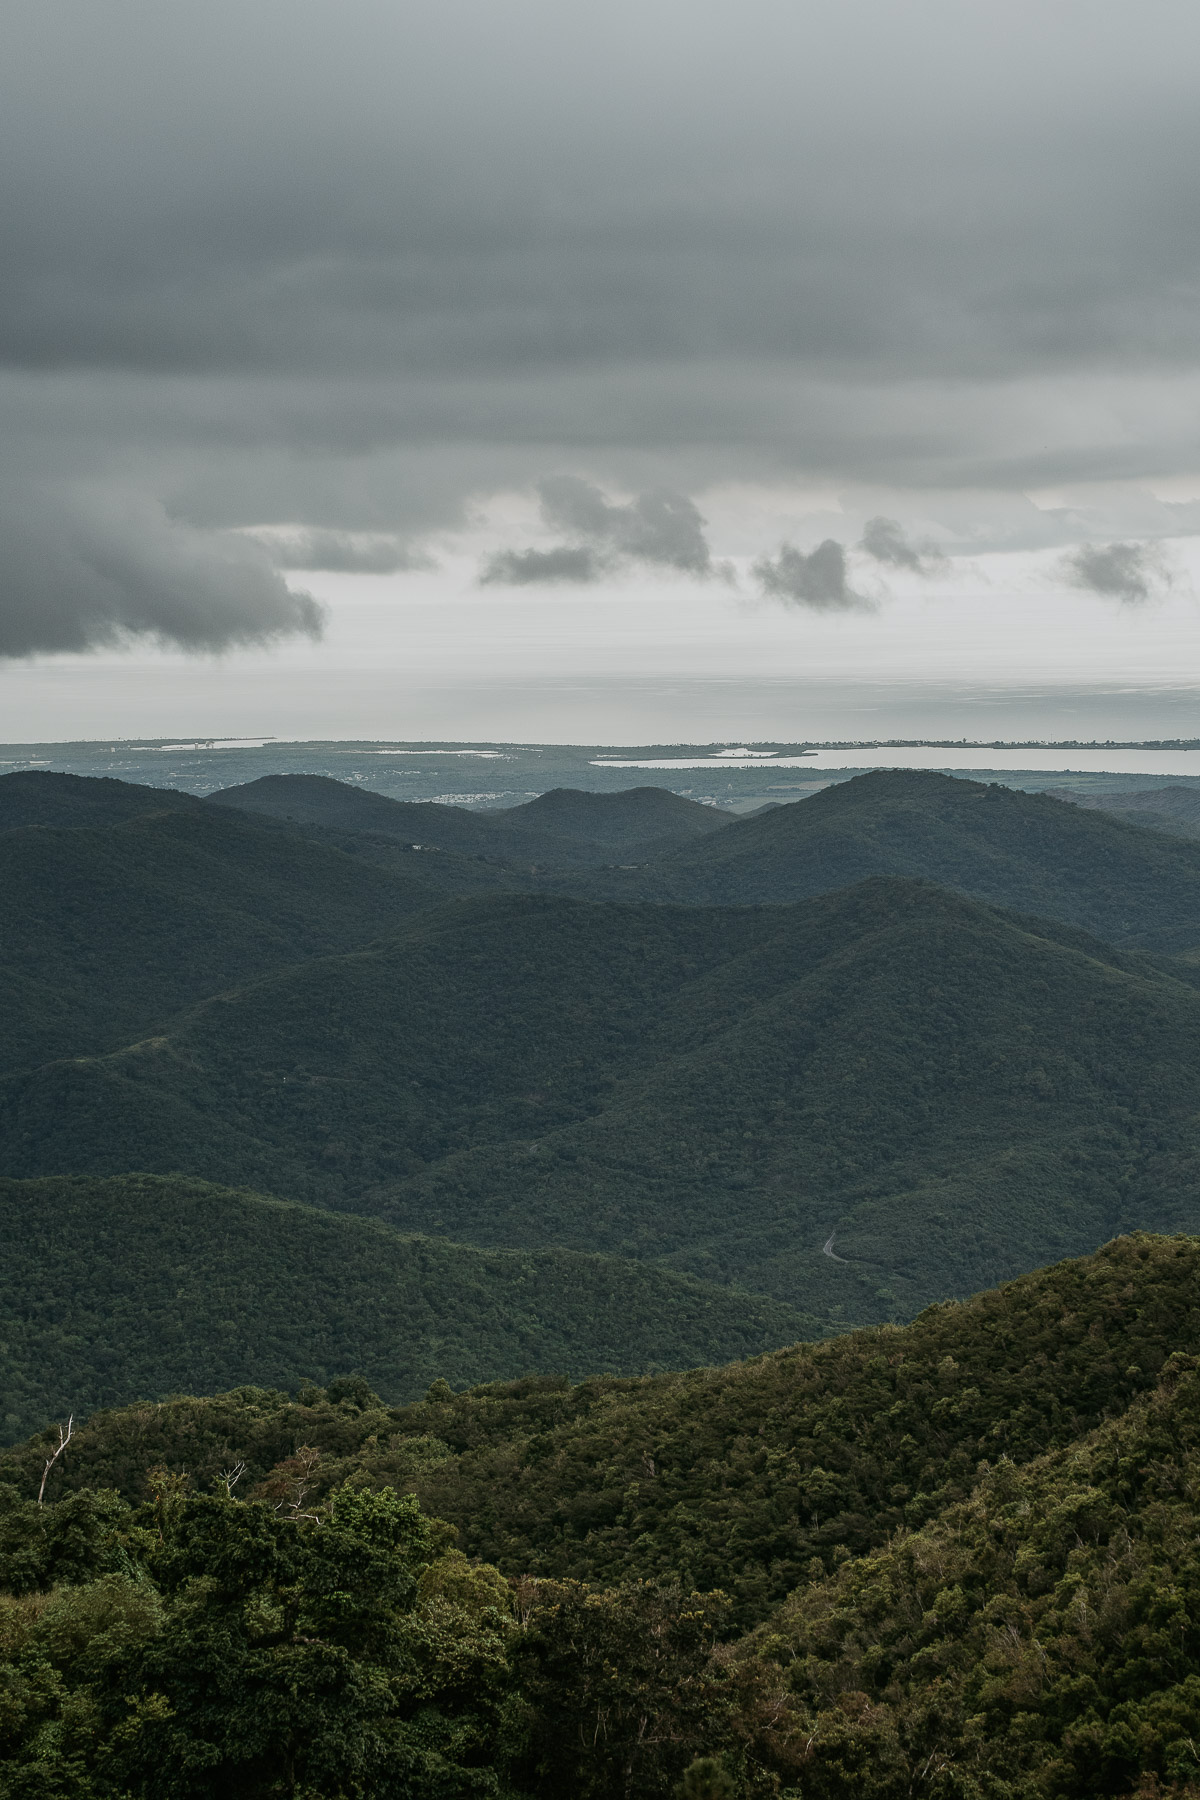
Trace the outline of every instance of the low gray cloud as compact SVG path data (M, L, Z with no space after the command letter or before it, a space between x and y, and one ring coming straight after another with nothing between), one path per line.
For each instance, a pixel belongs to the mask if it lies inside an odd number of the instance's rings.
M578 477L560 476L543 480L539 485L540 508L547 523L599 548L605 548L617 555L704 576L712 572L711 554L704 534L705 520L688 496L665 489L642 493L626 504L609 503L599 487Z
M849 583L844 546L834 539L826 539L811 552L805 553L785 542L774 560L765 557L754 563L752 571L766 595L787 604L825 611L871 609L874 603L853 590Z
M1117 542L1104 545L1082 544L1071 554L1064 558L1061 566L1064 577L1071 585L1130 603L1141 603L1171 584L1171 575L1158 545L1135 542Z
M585 584L596 581L611 568L611 561L601 558L591 547L562 545L547 550L501 551L490 557L484 565L479 578L482 585L508 585L517 586L560 583Z
M878 562L924 576L940 572L945 568L947 560L939 547L927 542L915 543L910 540L898 521L884 516L876 516L866 522L859 547Z
M704 531L705 519L688 496L665 489L647 491L624 503L610 501L599 486L579 477L563 475L543 479L537 485L541 514L547 525L574 540L546 550L501 551L486 561L480 579L485 584L525 585L538 582L592 583L635 562L703 577L725 572L714 565Z
M393 534L304 527L269 527L244 534L261 544L277 568L338 572L383 573L428 569L436 566L431 558L408 545Z
M47 652L88 651L139 636L197 651L214 651L295 634L319 635L324 611L310 595L290 590L261 547L237 533L202 531L171 521L163 512L144 503L83 501L60 490L11 491L0 515L0 657L12 658Z

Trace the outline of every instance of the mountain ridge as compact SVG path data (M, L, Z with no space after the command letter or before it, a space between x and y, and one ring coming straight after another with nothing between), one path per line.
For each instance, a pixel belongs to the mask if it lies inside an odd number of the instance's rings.
M1199 1222L1194 1177L1200 1145L1200 996L1192 986L1076 931L1006 915L929 884L884 878L785 909L607 907L550 896L483 897L424 912L376 944L291 967L198 1003L165 1033L91 1060L73 1058L0 1081L4 1173L14 1177L149 1168L264 1189L484 1246L530 1248L549 1242L657 1263L771 1294L822 1318L859 1321L907 1315L944 1293L963 1293L1135 1226L1173 1229Z
M822 1331L821 1324L778 1302L622 1261L552 1248L531 1252L486 1251L421 1234L403 1235L376 1221L185 1178L127 1175L102 1179L75 1176L28 1182L0 1181L0 1225L6 1249L0 1276L0 1385L6 1401L2 1431L7 1442L47 1416L163 1398L172 1393L253 1384L271 1387L323 1383L353 1365L393 1402L415 1399L437 1377L464 1384L541 1372L578 1377L604 1370L632 1373L752 1352Z

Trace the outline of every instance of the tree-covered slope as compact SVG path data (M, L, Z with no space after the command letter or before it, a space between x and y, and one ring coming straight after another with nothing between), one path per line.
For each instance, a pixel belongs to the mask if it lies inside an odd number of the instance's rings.
M884 1544L898 1529L919 1527L971 1493L981 1463L1022 1465L1071 1443L1153 1390L1173 1354L1200 1352L1200 1246L1195 1239L1133 1236L961 1303L932 1308L908 1327L883 1327L792 1347L723 1368L637 1378L529 1379L454 1393L443 1382L413 1405L388 1408L343 1384L290 1401L285 1394L249 1391L97 1414L80 1429L55 1475L56 1492L114 1485L131 1498L143 1497L150 1468L189 1469L199 1486L241 1458L254 1482L303 1443L323 1452L316 1492L350 1477L411 1487L429 1509L455 1523L464 1547L517 1574L583 1579L599 1585L650 1578L726 1589L743 1621L760 1618L811 1573ZM26 1489L44 1461L40 1437L0 1456L0 1477Z
M108 778L85 777L51 771L23 770L0 776L0 832L27 826L77 827L113 825L148 812L172 810L188 812L200 808L201 802L186 793Z
M1000 1795L1017 1800L1090 1800L1107 1795L1194 1797L1200 1782L1200 1559L1196 1498L1200 1472L1200 1366L1194 1355L1174 1358L1157 1390L1129 1413L1021 1471L1005 1461L983 1466L973 1495L921 1530L846 1564L831 1580L806 1584L739 1652L746 1668L779 1673L797 1749L802 1793L834 1800L891 1800L924 1789L949 1796Z
M462 854L501 856L509 846L506 834L495 826L493 815L447 804L403 801L329 777L305 774L268 775L206 796L205 804L211 808L258 814L299 824L385 837ZM532 834L527 845L522 841L521 855L542 849L548 854L562 847L552 838L542 844Z
M455 1395L443 1381L412 1407L386 1408L357 1376L289 1396L257 1388L100 1413L83 1425L48 1472L46 1506L36 1500L57 1430L0 1454L0 1786L138 1800L185 1790L200 1800L274 1792L278 1768L317 1791L590 1800L913 1800L1195 1800L1200 1761L1198 1244L1136 1237L914 1322L716 1369L631 1381L518 1381ZM728 1591L696 1591L696 1573Z
M1082 1253L1125 1228L1188 1229L1198 1222L1195 1178L1200 1091L1200 997L1192 987L1070 931L1002 915L925 884L889 881L787 908L748 910L601 907L527 895L463 902L424 915L369 949L299 965L204 1002L165 1033L108 1056L66 1060L0 1083L1 1171L10 1175L173 1169L382 1216L403 1227L483 1244L533 1248L549 1242L659 1262L746 1286L848 1324L911 1314L934 1298L970 1292L1061 1255Z
M671 844L707 836L732 822L731 813L697 802L663 788L645 786L605 794L558 787L520 806L489 816L509 829L538 830L614 852L649 854L663 851Z
M69 826L31 825L0 832L0 983L4 1028L0 1043L0 1067L24 1067L57 1056L91 1054L163 1026L179 1008L222 988L310 956L365 943L458 885L455 859L409 856L386 868L374 867L291 829L199 803L156 805L107 823L104 803L89 800L101 823ZM154 792L119 783L83 782L84 787L118 787L123 807L130 791L158 799ZM47 777L44 781L72 783L74 777Z
M1200 792L1190 783L1170 783L1146 789L1047 790L1055 796L1083 808L1105 811L1130 823L1153 827L1193 839L1200 836Z
M621 1261L555 1249L513 1253L484 1251L433 1239L401 1236L384 1225L177 1178L128 1176L102 1180L79 1177L23 1183L0 1180L0 1388L7 1441L49 1416L247 1383L290 1388L357 1368L392 1402L412 1398L439 1376L461 1384L536 1371L572 1374L687 1366L750 1352L812 1334L815 1325L783 1304Z
M1200 846L1141 829L1101 812L1074 807L1048 796L918 771L879 771L827 787L803 801L731 825L727 830L680 848L648 870L605 876L604 892L611 897L650 897L704 904L761 904L793 901L881 874L926 878L990 903L1078 925L1113 942L1172 952L1200 943Z

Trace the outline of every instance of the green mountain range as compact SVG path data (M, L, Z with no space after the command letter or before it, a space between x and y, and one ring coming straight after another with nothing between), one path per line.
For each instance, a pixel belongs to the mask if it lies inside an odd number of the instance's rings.
M454 805L406 802L318 775L271 775L209 795L207 803L326 829L397 840L407 845L514 863L519 868L606 864L620 858L637 864L731 824L732 814L651 786L610 793L592 793L560 789L541 794L524 805L477 812Z
M208 801L115 782L27 773L0 779L0 968L7 1026L0 1059L0 1175L13 1180L150 1174L280 1197L458 1246L465 1294L484 1251L614 1258L670 1285L677 1276L751 1295L784 1335L901 1318L1133 1229L1196 1230L1200 1102L1200 996L1187 946L1200 848L1038 796L923 775L870 775L740 822L654 788L602 796L553 792L506 815L407 806L322 778L278 777ZM449 1310L443 1340L462 1343L455 1378L588 1366L561 1320L529 1349ZM745 1351L727 1312L702 1344L684 1306L679 1329L595 1337L605 1367L631 1369ZM117 1354L147 1392L230 1381L245 1364L176 1365L153 1370L156 1326ZM764 891L802 879L827 891L769 904L707 904L703 882L755 868ZM397 1395L435 1366L407 1339L372 1378ZM418 853L404 838L414 811L461 833ZM658 893L617 903L560 891L629 879ZM1123 920L1120 948L1070 922L1087 910ZM544 867L501 852L550 840L567 847ZM636 843L661 846L643 868L613 867ZM998 891L1025 904L1019 913L970 897ZM86 1357L70 1365L63 1391L83 1381ZM337 1366L332 1351L295 1375Z
M826 787L805 800L732 823L727 830L682 847L648 867L606 877L605 896L709 904L775 904L799 900L882 874L927 879L991 904L1077 925L1113 942L1172 952L1200 945L1200 846L1041 794L918 771L880 771Z
M995 912L925 883L880 880L788 908L733 909L581 904L557 897L493 896L441 905L361 950L313 958L221 993L121 1051L55 1061L0 1081L0 1171L11 1176L174 1171L382 1217L401 1227L484 1245L535 1248L548 1243L644 1260L773 1294L806 1312L845 1324L903 1315L1134 1228L1194 1229L1200 1099L1200 994L1186 981L1067 929Z
M1175 1800L1200 1798L1200 845L1152 825L976 783L892 773L864 777L740 821L663 793L549 794L503 815L407 806L317 778L285 777L207 799L43 774L0 778L0 1393L0 1795L86 1800L366 1800Z

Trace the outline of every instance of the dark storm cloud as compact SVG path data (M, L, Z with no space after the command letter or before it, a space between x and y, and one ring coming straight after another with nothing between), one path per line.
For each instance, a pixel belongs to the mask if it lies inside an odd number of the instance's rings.
M834 539L826 539L807 555L789 544L782 545L776 559L762 558L751 569L765 595L788 604L820 611L861 610L872 608L873 602L853 590L849 583L844 547Z
M579 477L562 475L543 479L537 485L542 516L548 526L571 537L575 541L546 550L502 551L486 561L480 579L487 584L526 585L539 582L592 583L635 562L706 578L716 572L704 533L705 520L688 496L663 490L644 493L625 503L612 503L597 485Z
M859 547L876 560L887 565L922 575L938 572L945 566L946 559L939 547L929 543L916 544L911 541L898 521L882 516L876 516L866 522Z
M90 650L132 637L150 638L200 652L264 642L298 632L319 636L323 611L309 595L289 590L260 548L237 535L202 532L170 522L162 513L141 504L99 507L47 490L13 491L0 508L0 541L4 552L0 579L0 657L22 657L41 652Z
M1007 494L1078 480L1128 481L1192 467L1200 269L1200 115L1191 92L1200 14L1179 0L1107 0L895 7L893 0L658 0L569 8L550 0L449 0L428 9L386 0L209 2L191 10L138 0L44 0L7 18L0 78L0 373L20 401L0 407L0 459L43 474L37 511L49 519L64 466L112 505L129 488L199 529L294 521L326 532L401 536L455 522L478 494L528 485L548 466L587 468L602 487L555 498L566 549L704 575L710 550L686 494L711 484L804 479ZM250 632L289 604L212 539L205 553ZM367 566L325 539L325 566Z
M1117 542L1104 545L1083 544L1063 561L1064 577L1073 585L1101 595L1131 603L1144 602L1171 584L1171 575L1159 548L1154 544Z

